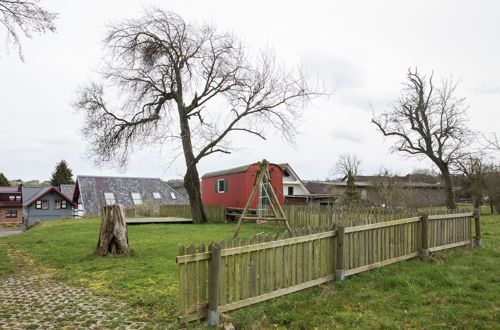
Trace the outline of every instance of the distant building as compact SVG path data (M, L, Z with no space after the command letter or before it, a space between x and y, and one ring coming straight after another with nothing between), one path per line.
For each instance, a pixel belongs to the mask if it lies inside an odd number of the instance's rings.
M252 192L259 167L259 163L255 163L234 168L207 173L202 176L202 200L204 205L222 205L232 208L244 208ZM270 163L268 167L271 177L271 184L280 204L284 204L283 185L283 171L279 165ZM263 196L263 192L259 191L250 205L250 209L256 209L258 205L260 196Z
M285 204L294 205L301 205L308 204L311 200L311 194L300 178L288 163L283 163L279 165L283 171L283 192L285 199Z
M170 186L164 181L158 178L122 177L90 176L78 176L72 198L73 202L78 205L78 214L82 216L100 216L100 211L102 207L106 205L121 204L126 208L133 207L141 204L146 200L152 200L156 205L169 204L188 204L189 200Z
M46 221L64 218L72 218L73 214L73 208L77 206L69 197L63 194L60 190L53 186L43 187L30 187L22 186L22 200L24 224L28 225L38 220Z
M22 187L21 185L17 187L8 187L0 186L0 224L21 224L22 222L23 207L22 204Z

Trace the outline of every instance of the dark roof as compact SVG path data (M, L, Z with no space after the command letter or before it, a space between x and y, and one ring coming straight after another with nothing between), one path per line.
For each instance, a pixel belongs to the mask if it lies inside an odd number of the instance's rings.
M346 187L348 182L342 181L308 181L304 183L308 189L312 194L326 194L331 193L332 189L336 187ZM443 186L439 184L420 182L409 182L401 181L403 187L412 188L442 188ZM372 187L376 185L375 181L381 177L377 176L373 176L371 181L355 181L355 186L360 187ZM363 178L369 178L367 177L360 177Z
M75 184L62 184L59 186L59 190L65 195L72 200L75 188Z
M5 186L0 186L0 193L18 193L20 192L19 187Z
M64 194L58 189L52 186L47 187L22 187L23 198L22 196L23 202L23 206L28 207L44 196L52 192L56 193L63 198L68 202L74 206L76 205L69 197Z
M333 188L330 182L312 181L305 181L303 182L305 186L311 194L312 195L332 195L332 188Z
M245 172L254 164L248 164L250 165L246 165L228 169L211 172L207 173L202 176L202 179L207 178L213 177L226 175L240 173Z
M78 176L77 179L73 201L82 203L85 214L91 216L99 216L101 207L105 206L104 192L109 192L113 193L117 204L123 204L126 208L135 206L130 193L139 193L143 201L149 199L158 204L188 204L189 200L170 186L164 181L158 178L124 177L88 176ZM160 199L155 199L153 193L160 193ZM175 199L171 197L171 192L175 197Z

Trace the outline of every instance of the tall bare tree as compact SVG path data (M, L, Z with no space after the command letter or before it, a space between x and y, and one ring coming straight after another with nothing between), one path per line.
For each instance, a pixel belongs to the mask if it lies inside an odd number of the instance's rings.
M246 50L233 34L218 32L213 26L189 24L176 14L156 8L146 9L145 15L136 19L128 19L110 26L105 40L108 56L100 75L101 83L91 82L80 90L75 107L85 113L86 121L83 132L89 142L90 151L98 164L115 160L121 165L126 165L129 154L133 149L154 143L171 144L182 148L187 169L184 178L184 184L189 197L194 222L204 222L206 218L202 205L197 165L203 157L217 153L231 153L229 137L233 133L248 133L264 139L269 129L278 130L287 140L292 140L296 132L295 125L311 96L319 95L301 72L286 70L272 55L264 53L253 56L246 54Z
M6 31L6 39L7 49L11 46L17 49L18 55L21 60L24 60L21 42L21 34L28 38L32 38L33 34L44 34L47 32L56 32L56 27L54 22L58 15L48 11L39 5L40 0L21 1L23 0L0 0L0 26L4 27Z
M372 122L384 135L395 139L393 151L403 152L411 156L428 157L437 167L441 171L446 193L446 203L448 208L456 208L452 188L450 172L450 165L462 156L464 151L470 142L471 133L466 124L467 122L465 99L455 96L457 85L451 78L444 78L437 87L434 83L432 74L428 79L416 70L409 69L407 75L407 79L399 99L390 110L373 119Z
M352 176L356 176L360 174L362 161L354 154L342 154L339 158L334 167L331 174L346 177L347 177L350 172Z

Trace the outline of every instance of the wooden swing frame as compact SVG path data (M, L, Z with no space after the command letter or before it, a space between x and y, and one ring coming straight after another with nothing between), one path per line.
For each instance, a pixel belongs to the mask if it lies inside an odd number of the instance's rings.
M271 178L268 167L269 163L266 159L258 163L259 167L252 191L244 209L239 219L233 239L238 236L242 223L246 220L256 220L277 221L284 222L289 233L292 234L292 232L284 212L278 201L278 199L271 184ZM265 197L269 203L274 217L264 216L260 218L258 214L254 216L249 214L250 207L264 179L267 179L268 185L267 189L262 189L265 193Z

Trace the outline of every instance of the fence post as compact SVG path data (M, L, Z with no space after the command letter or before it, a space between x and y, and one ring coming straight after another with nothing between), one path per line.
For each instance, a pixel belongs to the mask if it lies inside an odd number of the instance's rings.
M219 287L220 266L221 262L221 252L222 246L217 243L211 243L211 268L209 280L209 302L207 318L207 322L209 326L219 326L219 314L218 309Z
M422 240L421 249L420 251L421 255L425 256L429 256L430 253L429 248L429 229L428 214L421 214L421 218Z
M480 224L480 208L476 208L474 212L475 226L475 245L479 247L483 246L482 245L481 233Z
M341 224L343 225L337 225L337 261L335 273L335 281L341 281L345 279L345 265L344 254L345 256L344 249L345 229L345 225Z

